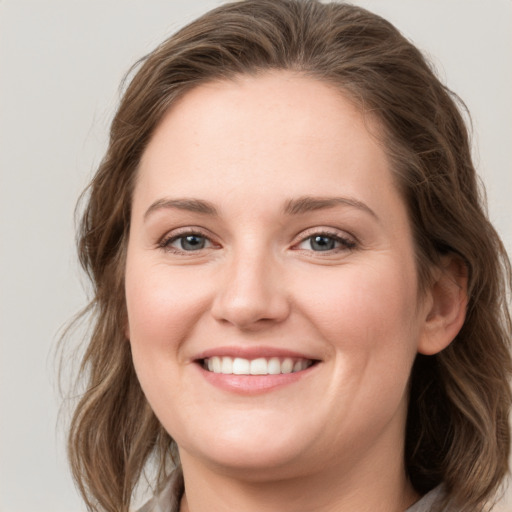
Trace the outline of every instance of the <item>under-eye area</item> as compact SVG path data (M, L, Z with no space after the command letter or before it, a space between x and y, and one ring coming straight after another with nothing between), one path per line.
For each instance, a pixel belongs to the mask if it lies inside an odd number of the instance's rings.
M201 365L203 369L213 373L236 375L274 375L296 373L308 369L320 361L311 359L299 358L281 358L277 357L248 359L239 357L219 356L214 356L196 361Z

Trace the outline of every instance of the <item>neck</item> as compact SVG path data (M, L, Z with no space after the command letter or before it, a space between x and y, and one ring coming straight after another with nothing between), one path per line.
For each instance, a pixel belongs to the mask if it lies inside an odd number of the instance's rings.
M378 510L382 512L403 512L419 498L406 478L402 452L398 449L395 457L369 460L359 459L357 464L341 464L325 467L320 470L302 475L280 479L276 478L260 479L256 481L220 471L198 463L193 459L182 453L182 460L185 482L185 493L180 507L181 512L230 512L234 510L242 510L246 512L259 512L263 510L270 512L297 512L307 510L318 512L335 512L349 510L368 512Z

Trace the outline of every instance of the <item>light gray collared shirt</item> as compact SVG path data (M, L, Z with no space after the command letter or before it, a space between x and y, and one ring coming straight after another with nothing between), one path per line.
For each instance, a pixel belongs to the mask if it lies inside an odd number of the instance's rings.
M183 491L183 478L181 472L178 470L173 473L165 487L161 493L154 497L141 508L137 512L179 512L180 502ZM404 512L431 512L432 507L441 494L441 487L436 487Z

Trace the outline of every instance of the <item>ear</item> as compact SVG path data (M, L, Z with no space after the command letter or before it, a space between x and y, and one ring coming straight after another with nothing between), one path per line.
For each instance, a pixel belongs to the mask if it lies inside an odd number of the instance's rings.
M426 308L425 324L418 345L418 352L425 355L432 355L441 351L451 343L461 329L465 319L468 300L467 290L468 278L468 270L466 265L458 255L450 254L442 257L441 264L434 272L434 280L430 287L425 300Z

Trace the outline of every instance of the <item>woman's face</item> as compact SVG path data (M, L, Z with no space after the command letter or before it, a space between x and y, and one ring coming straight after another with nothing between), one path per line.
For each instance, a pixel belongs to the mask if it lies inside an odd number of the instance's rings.
M155 413L179 447L182 458L222 470L271 477L342 465L377 464L401 457L406 412L408 375L424 333L426 305L419 301L413 244L405 206L395 186L385 153L367 128L378 129L370 117L364 120L360 112L338 91L322 82L280 71L264 75L202 85L185 95L165 116L144 153L134 193L126 272L126 293L129 323L127 330L138 378Z

